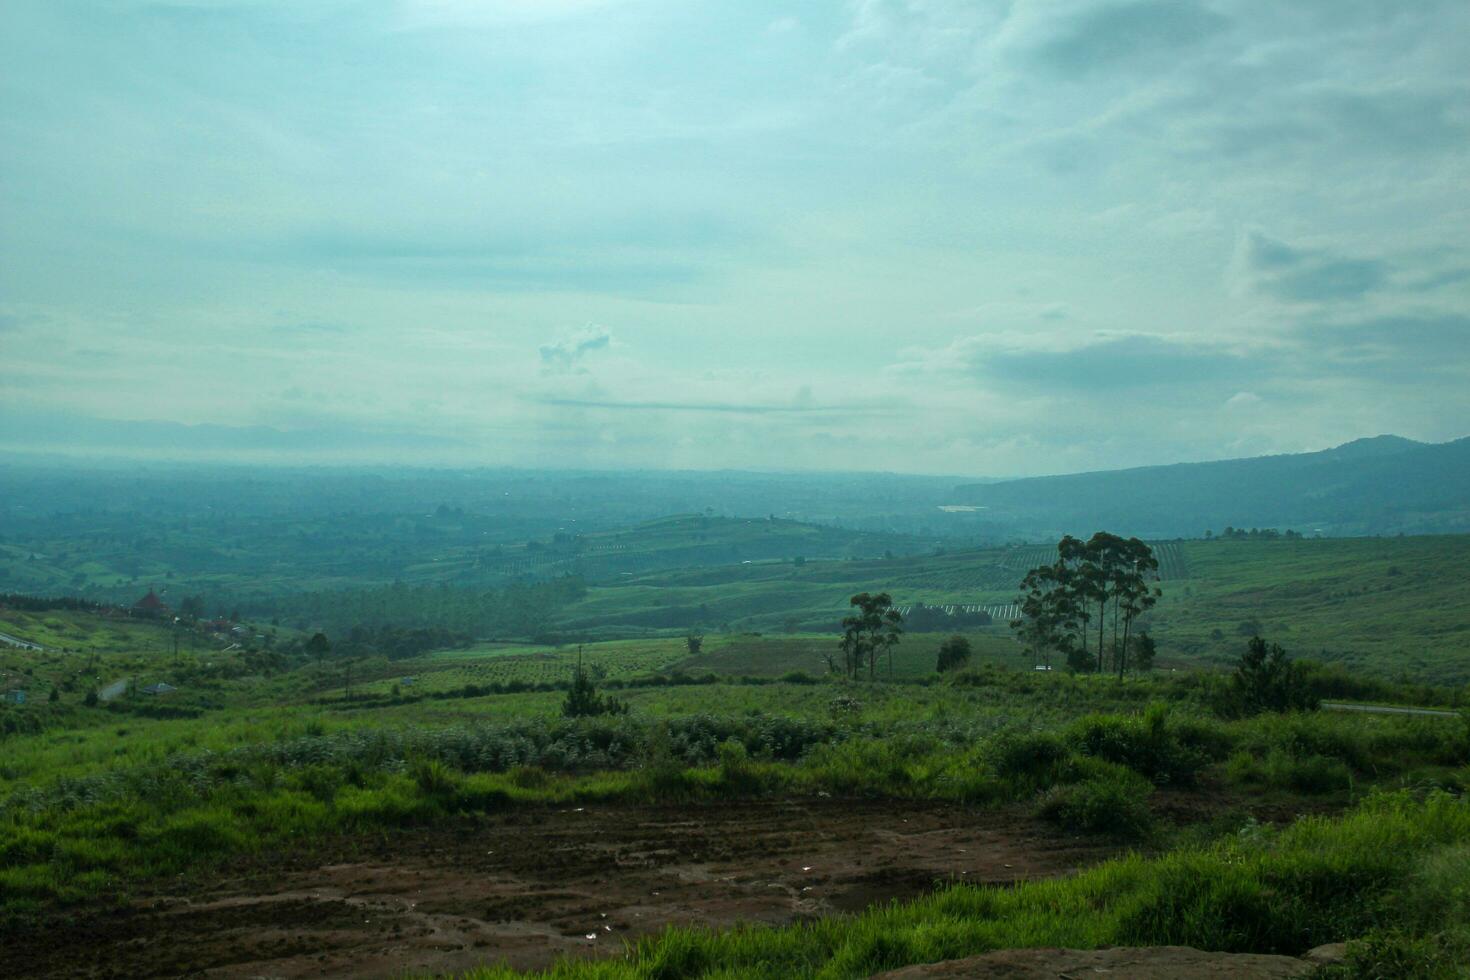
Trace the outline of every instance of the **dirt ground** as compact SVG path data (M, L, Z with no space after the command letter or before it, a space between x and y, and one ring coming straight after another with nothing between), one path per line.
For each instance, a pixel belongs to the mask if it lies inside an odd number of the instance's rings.
M726 926L739 922L783 923L922 894L944 879L996 883L1063 874L1107 857L1106 844L1064 837L1019 809L971 809L945 804L817 800L672 807L589 806L584 808L522 809L481 819L474 825L328 842L303 852L254 859L204 880L179 882L119 909L84 914L36 934L12 937L5 944L8 963L25 963L27 976L298 978L324 976L399 977L409 972L446 973L501 961L520 968L545 966L561 955L604 955L619 951L623 942L675 923Z

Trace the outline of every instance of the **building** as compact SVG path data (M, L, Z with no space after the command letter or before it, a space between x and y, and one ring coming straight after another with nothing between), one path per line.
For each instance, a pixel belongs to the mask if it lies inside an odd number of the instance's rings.
M161 618L169 613L169 607L156 593L151 587L147 594L133 605L132 609L134 615L152 618Z

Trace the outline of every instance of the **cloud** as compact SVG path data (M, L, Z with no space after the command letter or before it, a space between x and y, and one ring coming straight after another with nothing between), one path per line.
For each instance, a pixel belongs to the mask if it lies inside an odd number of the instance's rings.
M1225 408L1230 411L1237 411L1254 408L1263 404L1263 399L1252 391L1239 391L1226 400Z
M819 406L799 403L787 404L682 401L645 401L548 396L535 399L541 404L562 407L598 409L612 411L726 413L769 415L832 413L851 414L855 412L871 412L877 409L848 406Z
M1120 66L1153 64L1158 61L1177 62L1187 59L1187 50L1227 30L1230 20L1198 3L1181 0L1137 0L1083 5L1069 17L1049 17L1044 28L1051 34L1035 42L1030 53L1035 63L1060 74L1077 77Z
M1251 233L1242 242L1242 262L1253 289L1280 300L1295 303L1327 303L1359 300L1389 284L1390 268L1382 259L1349 257L1325 248L1298 248L1258 233Z
M1443 374L1464 377L1470 373L1470 316L1462 313L1401 313L1352 319L1308 320L1294 327L1293 335L1315 362L1316 370L1367 376L1381 381L1428 382Z
M1103 337L1071 345L1048 345L1046 338L985 335L964 338L939 351L908 351L902 368L954 373L988 383L1027 389L1087 394L1112 393L1130 389L1186 386L1243 380L1269 370L1269 361L1259 353L1188 337L1146 334L1127 334Z
M571 372L577 370L585 357L592 352L608 349L612 342L611 332L599 327L590 325L552 343L539 346L539 353L544 370L550 372Z

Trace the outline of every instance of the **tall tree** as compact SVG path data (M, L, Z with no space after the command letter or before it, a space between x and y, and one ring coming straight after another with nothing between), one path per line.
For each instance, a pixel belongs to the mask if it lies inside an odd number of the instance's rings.
M870 679L875 678L878 656L885 651L888 655L890 676L892 672L892 648L898 644L903 629L901 613L893 606L891 597L887 592L874 594L864 592L851 597L850 604L858 610L855 614L844 618L842 622L844 632L840 645L845 675L855 679L866 660Z
M1028 650L1050 667L1053 652L1061 654L1071 663L1079 611L1071 586L1075 573L1060 561L1054 565L1040 566L1031 570L1020 584L1024 592L1020 600L1020 618L1010 623Z
M1121 679L1127 664L1133 625L1138 617L1156 604L1162 592L1149 584L1157 579L1158 562L1148 545L1133 536L1124 545L1121 564L1114 579L1115 610L1121 609L1123 622L1122 640L1118 648L1118 674Z
M1113 664L1121 676L1126 669L1133 625L1139 616L1153 606L1160 593L1149 584L1157 579L1158 563L1147 544L1135 537L1126 539L1108 532L1098 532L1085 542L1069 535L1060 540L1056 562L1032 569L1021 582L1020 617L1011 624L1028 648L1050 661L1051 652L1062 653L1070 669L1100 672L1107 668L1107 651L1112 650ZM1089 655L1089 632L1094 620L1096 624L1096 659ZM1111 644L1106 641L1109 622L1114 630Z

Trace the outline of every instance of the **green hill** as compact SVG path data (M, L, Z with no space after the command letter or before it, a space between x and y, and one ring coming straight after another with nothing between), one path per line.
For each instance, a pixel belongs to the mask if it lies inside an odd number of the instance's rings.
M1161 560L1163 599L1148 619L1164 663L1225 664L1234 661L1249 634L1259 631L1298 653L1379 675L1458 683L1470 680L1470 536L1386 538L1160 542L1154 547ZM1005 633L1017 582L1027 569L1052 557L1046 546L1028 546L876 560L777 562L651 573L591 586L584 597L561 610L557 628L572 634L604 637L653 634L688 629L804 633L834 631L851 595L859 591L888 590L902 606L918 602L987 608L995 616L994 632Z

